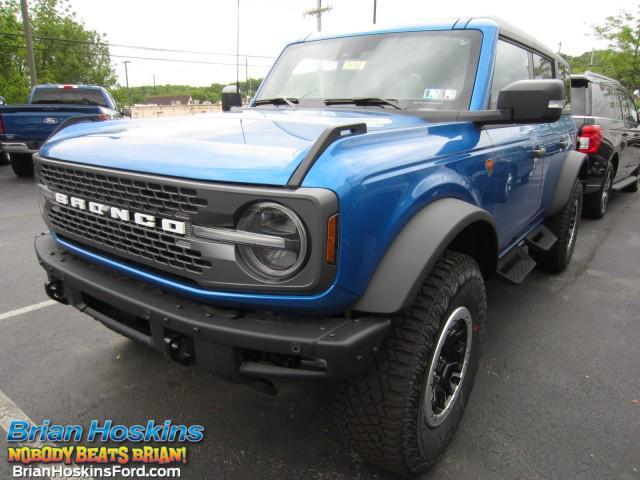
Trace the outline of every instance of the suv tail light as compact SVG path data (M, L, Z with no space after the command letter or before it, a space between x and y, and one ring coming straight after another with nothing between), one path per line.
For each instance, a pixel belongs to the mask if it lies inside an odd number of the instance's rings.
M4 129L3 118L2 120L2 116L0 113L0 134L4 134L5 133Z
M577 150L580 152L589 154L596 153L599 149L602 143L603 137L602 129L600 125L584 125L581 130L577 140Z
M98 117L100 121L104 121L111 120L112 118L112 116L108 114L98 114Z

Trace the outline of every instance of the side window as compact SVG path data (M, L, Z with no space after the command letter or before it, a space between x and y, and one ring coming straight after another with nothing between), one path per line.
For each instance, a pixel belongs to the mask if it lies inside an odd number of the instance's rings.
M636 106L631 96L627 94L626 97L629 107L631 120L636 123L639 123L639 119L638 112L636 108Z
M624 91L620 89L617 90L619 102L621 106L622 114L622 119L628 122L631 118L630 106L627 102L626 96Z
M618 97L616 93L616 89L608 85L593 82L592 85L593 111L593 116L615 119L621 119L622 113Z
M535 53L533 53L533 63L534 79L554 79L553 62L546 58L542 57Z
M530 78L529 69L529 54L526 50L505 41L499 39L497 47L489 107L491 109L496 108L498 92L509 84L519 80L526 80Z
M557 63L558 69L557 78L563 81L564 85L564 95L565 99L564 112L566 113L570 113L572 108L572 104L571 100L572 94L572 88L570 74L570 70L568 66L562 63ZM586 91L586 88L581 89ZM583 92L582 91L583 95L587 92Z

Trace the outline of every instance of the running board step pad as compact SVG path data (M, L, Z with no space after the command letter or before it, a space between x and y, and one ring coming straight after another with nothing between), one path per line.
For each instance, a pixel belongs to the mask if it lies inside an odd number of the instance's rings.
M512 284L520 284L536 266L536 263L521 246L511 252L499 262L497 273L502 280Z
M544 252L548 251L556 243L557 239L554 233L549 230L546 226L541 225L525 238L525 242L529 248L533 249L537 251Z
M621 190L632 184L637 181L637 176L631 176L619 182L612 185L612 190L617 191Z

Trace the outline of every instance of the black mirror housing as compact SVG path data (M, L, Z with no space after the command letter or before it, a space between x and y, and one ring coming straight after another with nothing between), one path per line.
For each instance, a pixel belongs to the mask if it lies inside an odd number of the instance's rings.
M131 118L131 109L129 108L124 108L121 110L121 114L122 116Z
M562 81L557 79L550 79L546 80L521 80L510 84L499 92L496 108L500 111L511 111L511 123L517 124L540 123L550 123L558 121L561 117L564 104L564 85Z

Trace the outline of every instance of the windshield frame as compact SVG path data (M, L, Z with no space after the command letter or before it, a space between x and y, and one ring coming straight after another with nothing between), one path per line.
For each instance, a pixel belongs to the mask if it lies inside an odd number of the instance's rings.
M471 41L470 59L464 80L463 95L459 96L465 100L452 107L445 104L437 108L435 103L429 103L427 99L415 98L411 100L406 99L400 99L400 103L403 112L459 111L468 111L472 108L478 70L480 66L485 39L485 32L480 29L423 29L419 30L373 32L322 38L296 42L289 44L284 48L257 91L250 104L250 108L268 108L289 109L308 108L369 110L373 108L382 109L394 108L388 105L360 105L344 103L339 105L325 105L327 98L318 97L312 98L303 95L295 99L295 105L271 105L267 104L255 105L256 101L272 98L264 93L267 86L287 58L287 54L294 48L303 48L307 45L329 42L342 41L362 37L367 37L431 35L458 35ZM396 102L398 99L384 99ZM357 101L360 97L354 97Z

